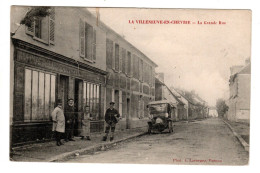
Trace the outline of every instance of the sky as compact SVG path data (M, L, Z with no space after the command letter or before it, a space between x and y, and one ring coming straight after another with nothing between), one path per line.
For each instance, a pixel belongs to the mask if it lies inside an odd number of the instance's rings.
M99 11L101 20L141 51L158 65L155 72L163 72L165 76L164 81L170 87L181 88L189 91L193 90L203 99L208 102L209 105L214 106L218 98L229 99L229 85L230 67L234 65L244 65L246 59L250 58L251 44L251 11L247 10L202 10L180 9L149 9L127 8L100 8ZM138 24L135 20L157 20L180 21L189 21L193 24ZM217 22L217 24L204 24L204 21L209 22ZM95 15L96 11L93 7L90 11ZM225 22L227 24L219 24L219 21ZM198 25L198 21L203 23ZM128 21L134 20L134 23Z

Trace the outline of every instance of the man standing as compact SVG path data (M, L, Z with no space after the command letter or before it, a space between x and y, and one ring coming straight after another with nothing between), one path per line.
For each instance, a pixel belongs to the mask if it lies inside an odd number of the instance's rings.
M65 129L65 119L64 114L62 108L62 101L59 99L57 102L57 106L54 110L51 115L52 116L53 126L52 131L56 132L55 133L56 142L57 146L64 145L61 142L61 134L64 133Z
M72 139L74 130L75 118L75 113L74 100L70 98L69 100L68 98L68 104L65 110L65 119L66 121L65 126L66 124L65 129L65 140L66 142L70 141L74 141L76 140Z
M118 119L120 118L120 114L118 112L114 107L115 102L110 102L110 108L107 109L105 115L105 120L106 124L105 135L103 138L103 141L106 141L108 136L108 134L111 128L111 132L110 141L112 141L114 137L114 134L116 123L118 123Z

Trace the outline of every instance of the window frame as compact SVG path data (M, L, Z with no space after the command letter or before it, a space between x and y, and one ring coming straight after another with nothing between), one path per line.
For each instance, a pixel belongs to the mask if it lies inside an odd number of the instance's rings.
M44 70L31 67L25 67L24 70L24 75L26 70L30 70L31 72L31 81L30 88L31 86L30 93L30 101L31 99L30 108L30 115L29 120L25 120L25 115L26 105L24 102L23 109L24 110L23 121L25 123L42 122L48 122L52 120L50 120L51 112L54 110L49 109L50 115L49 113L49 117L44 117L46 116L45 109L46 111L45 104L45 87L46 87L45 75L48 74L50 78L49 83L50 81L50 88L49 86L50 91L49 96L49 108L51 104L52 91L51 82L52 78L50 77L55 76L55 80L54 95L55 100L54 103L53 108L55 108L56 97L57 95L56 91L57 87L57 74L47 71ZM33 71L36 71L38 74L37 86L38 87L37 96L38 94L37 106L37 113L39 110L39 74L41 73L45 74L44 75L44 91L43 95L44 99L44 109L43 107L44 113L42 119L33 119L32 110L32 96L33 80ZM24 81L24 97L23 101L25 102L26 96L25 97L26 85L26 78ZM47 119L44 119L45 118Z
M83 60L88 62L91 63L96 63L97 49L97 30L85 20L81 18L79 20L79 56L83 58ZM88 35L87 31L87 27L92 29L92 34L90 38L91 38L91 40L89 44L88 42L88 37L91 35ZM81 53L82 46L81 39L84 39L84 46L83 44L84 50L84 54ZM82 36L81 33L81 27L85 27L83 29L84 34ZM87 57L89 56L90 58ZM89 46L91 47L88 47Z
M101 120L101 108L100 110L101 104L101 85L100 83L96 83L84 80L83 82L83 91L85 90L86 92L84 97L84 91L83 94L83 99L86 99L84 100L83 101L83 106L84 108L87 104L90 108L90 113L92 114L92 118L93 116L97 119L92 120L94 121ZM97 95L97 89L99 93ZM84 87L84 86L86 86L86 90ZM96 97L98 96L99 98ZM98 106L99 108L96 107ZM93 100L90 100L91 99ZM94 114L96 115L93 115Z
M53 41L50 40L50 33L51 29L50 24L51 23L50 20L54 21L54 27L53 25L54 29L53 31L54 33L54 39L55 37L55 18L54 16L54 19L51 19L51 16L52 14L49 15L43 18L34 18L34 21L33 19L31 26L32 24L31 28L32 26L32 31L30 31L28 25L25 30L26 34L31 35L34 40L38 41L47 45L55 45L55 40ZM47 30L48 34L48 38L49 39L45 40L36 36L35 35L35 20L40 20L41 22L42 23L42 20L45 18L49 19L48 20L48 27L47 25L48 31ZM52 8L52 9L55 17L55 10L55 8ZM41 25L41 33L42 31L42 24Z

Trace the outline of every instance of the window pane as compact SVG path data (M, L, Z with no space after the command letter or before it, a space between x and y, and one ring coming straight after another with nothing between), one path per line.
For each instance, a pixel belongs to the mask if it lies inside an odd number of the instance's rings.
M44 118L44 73L40 72L39 73L39 93L38 108L38 112L37 119L39 120L43 120Z
M55 102L55 94L56 80L56 76L55 75L51 75L51 97L50 110L53 111L54 110Z
M40 38L42 38L41 34L42 24L42 20L40 19L36 19L35 22L35 37Z
M38 90L38 73L37 71L33 71L32 87L32 120L37 120L38 110L38 93L39 95Z
M31 70L25 69L25 108L24 119L25 121L29 121L30 120L31 112L31 88L32 90L31 85Z
M50 116L50 74L45 74L45 113L44 120L48 120Z

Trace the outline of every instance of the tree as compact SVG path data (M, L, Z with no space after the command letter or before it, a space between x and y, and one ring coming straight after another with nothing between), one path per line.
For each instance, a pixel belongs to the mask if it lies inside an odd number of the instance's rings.
M219 118L220 117L224 117L224 114L228 111L228 107L225 102L226 101L222 99L218 99L216 103L216 106Z
M32 23L33 22L35 18L42 18L47 16L50 15L50 11L51 7L43 6L41 7L33 7L26 13L25 17L21 20L20 24L23 25L28 26L26 27L31 27Z

